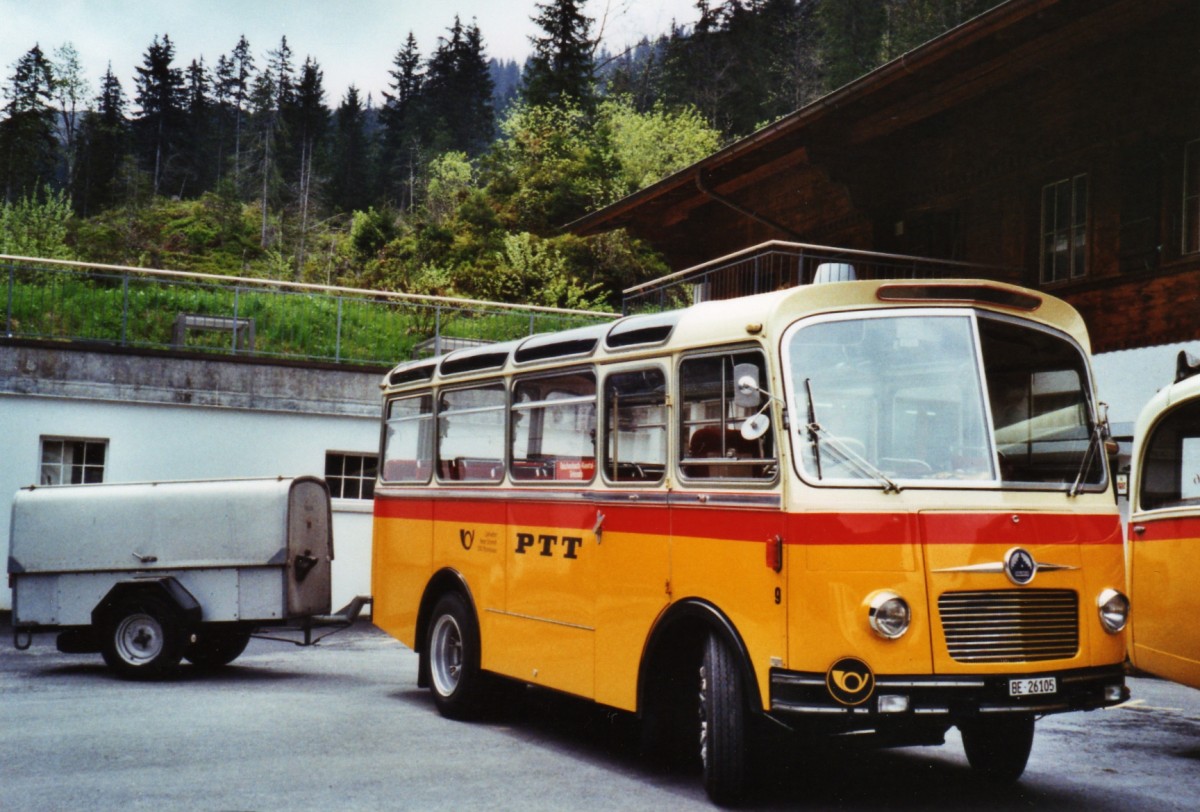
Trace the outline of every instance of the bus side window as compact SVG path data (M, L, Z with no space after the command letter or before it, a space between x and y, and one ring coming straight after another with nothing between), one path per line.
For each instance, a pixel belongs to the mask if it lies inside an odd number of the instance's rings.
M506 392L502 382L462 389L444 390L440 393L438 409L438 476L440 480L498 482L503 478Z
M595 475L596 393L596 375L590 370L577 370L569 373L519 379L514 386L511 413L512 430L511 479L521 481L557 481L590 482Z
M388 402L383 454L382 481L390 482L428 483L432 469L432 398L430 394L423 394L413 397L399 398Z
M662 369L653 368L637 371L615 373L607 377L604 388L605 418L605 433L602 465L605 476L613 482L661 482L665 474L667 441L666 380Z
M772 479L777 469L773 426L756 439L745 439L740 432L745 420L761 410L767 396L763 394L758 406L740 406L735 403L735 382L734 367L738 364L752 364L758 368L758 380L765 389L768 378L763 355L755 350L733 353L687 358L680 365L681 398L680 465L683 476L690 479Z
M1200 400L1180 406L1165 416L1154 430L1146 446L1140 485L1140 507L1144 510L1200 503L1200 432L1197 428L1200 424Z

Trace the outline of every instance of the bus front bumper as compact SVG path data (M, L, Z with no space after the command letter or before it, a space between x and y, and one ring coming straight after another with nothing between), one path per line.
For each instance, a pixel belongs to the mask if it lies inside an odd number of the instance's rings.
M770 676L772 717L794 721L797 717L824 718L834 726L851 730L904 721L953 724L985 715L1019 713L1041 715L1063 712L1091 710L1117 705L1129 698L1122 664L1108 666L1034 673L971 675L874 675L871 692L854 706L841 703L833 696L826 674L772 669Z

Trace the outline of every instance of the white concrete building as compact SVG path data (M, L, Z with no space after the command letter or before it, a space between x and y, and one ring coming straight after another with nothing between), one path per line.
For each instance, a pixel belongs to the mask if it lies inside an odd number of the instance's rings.
M0 343L0 556L7 562L12 495L22 486L77 481L119 482L313 474L327 478L333 494L334 524L333 604L335 610L357 595L370 595L370 560L374 466L379 443L380 379L384 370L167 352L143 352L112 348L80 349L78 344L8 341ZM0 610L11 609L11 592L0 588Z

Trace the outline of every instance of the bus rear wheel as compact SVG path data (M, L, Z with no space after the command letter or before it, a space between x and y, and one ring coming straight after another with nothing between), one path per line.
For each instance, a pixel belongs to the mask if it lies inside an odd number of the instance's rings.
M431 615L426 636L431 691L437 708L443 716L453 719L470 719L479 715L485 692L484 677L480 669L480 636L475 618L462 597L456 593L447 593L438 600Z
M717 636L710 634L706 641L700 673L700 749L705 789L711 800L718 805L732 805L742 800L746 791L748 766L747 749L748 718L746 689L734 652L726 642Z
M991 782L1004 784L1015 782L1024 772L1032 747L1035 722L1032 715L1019 715L1010 717L1000 717L974 721L959 726L967 759L972 768Z

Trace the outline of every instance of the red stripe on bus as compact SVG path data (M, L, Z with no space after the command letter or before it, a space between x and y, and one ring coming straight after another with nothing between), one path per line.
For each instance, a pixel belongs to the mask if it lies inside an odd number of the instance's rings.
M373 505L376 517L443 521L470 524L512 524L533 528L553 527L584 531L593 530L601 514L605 517L600 526L611 533L634 533L742 541L763 541L779 533L791 545L893 545L923 541L932 545L978 545L982 543L1084 543L1088 545L1117 545L1123 541L1117 516L1006 512L970 513L951 512L893 513L785 513L778 510L735 509L724 506L684 505L623 505L545 501L521 501L517 504L495 499L390 499L380 496ZM1192 531L1176 529L1184 519L1176 519L1170 529L1155 529L1152 537L1200 536L1200 518L1188 523Z
M418 519L428 520L432 518L432 509L433 501L428 499L391 499L377 496L374 500L374 514L375 518L400 519Z
M967 544L1002 541L1006 536L1030 543L1049 544L1122 544L1122 536L1119 518L1115 515L1100 514L1040 513L1015 511L988 515L979 514L930 512L922 514L925 542L929 544Z
M375 498L375 517L383 518L430 520L482 524L511 524L530 527L556 527L591 532L602 513L604 531L757 542L781 533L789 545L886 545L923 542L930 544L1036 543L1041 544L1121 544L1123 539L1116 515L1024 513L1017 512L957 513L785 513L780 510L698 506L631 505L522 501L406 498L398 499L383 497ZM1198 518L1193 535L1200 535L1200 522Z
M1146 520L1136 521L1132 523L1134 527L1145 527L1144 533L1131 532L1130 539L1135 542L1163 541L1200 538L1200 517L1178 517L1178 518Z

